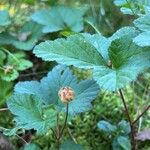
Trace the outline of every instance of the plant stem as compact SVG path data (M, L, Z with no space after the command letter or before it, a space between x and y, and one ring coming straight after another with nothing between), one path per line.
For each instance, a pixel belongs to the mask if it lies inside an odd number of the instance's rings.
M150 108L150 105L147 105L149 106L145 108L143 112L139 115L135 121L133 121L133 125L134 124L147 112Z
M60 150L60 141L57 137L56 142L56 149L59 150Z
M59 150L60 148L60 140L59 142L60 138L60 133L59 120L59 111L57 114L56 128L56 149Z
M68 116L69 104L67 102L66 111L66 115L64 124L60 133L60 139L62 136L67 123Z
M127 117L130 125L131 130L131 134L132 146L132 150L136 150L136 141L135 136L136 132L135 131L135 127L133 123L132 122L129 112L128 107L127 107L124 95L121 89L119 89L119 93L124 106Z
M56 149L59 150L60 150L60 139L62 138L65 127L66 127L68 116L69 104L67 104L66 109L66 115L64 124L60 132L59 119L59 113L57 113L57 121L56 128L56 132L52 129L51 129L55 135L56 139Z
M56 139L57 139L57 135L54 129L53 131L53 128L50 128L52 131L55 138Z

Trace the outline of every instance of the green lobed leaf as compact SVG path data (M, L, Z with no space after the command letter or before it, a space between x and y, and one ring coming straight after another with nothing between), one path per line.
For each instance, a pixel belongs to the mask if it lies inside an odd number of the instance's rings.
M119 136L114 139L112 144L113 150L131 150L131 144L129 138L124 136Z
M149 32L150 32L150 21L149 23L150 18L150 14L146 14L148 15L145 15L139 18L134 21L134 25L142 31Z
M128 2L125 0L114 0L114 4L118 6L122 6Z
M36 95L42 99L45 104L53 104L58 107L64 110L66 109L66 105L60 101L58 94L59 90L63 87L70 87L74 90L75 94L75 99L69 103L69 114L72 115L83 112L88 110L92 108L91 102L94 98L95 99L99 91L99 88L95 81L91 80L83 80L79 82L78 83L77 79L67 67L59 65L60 66L56 66L52 71L48 73L48 76L43 78L40 82L36 81L32 81L20 82L15 86L15 92L17 93L24 94L22 93L32 94Z
M10 21L9 14L7 10L0 10L0 26L5 26L10 24L11 22Z
M33 65L31 61L24 59L19 60L20 64L17 66L17 70L22 71L23 71L32 67Z
M13 57L10 55L8 55L7 65L11 65L12 66L13 65L14 66L16 70L21 71L31 68L33 66L32 62L26 59L25 60L26 56L25 53L21 52L17 52L19 53L15 53L14 52Z
M24 148L24 150L41 150L39 146L37 144L29 143L31 144L26 144Z
M26 57L25 53L19 52L17 53L11 54L10 53L7 57L5 64L2 64L3 67L0 70L0 75L1 79L5 80L6 81L12 81L18 78L19 74L18 70L19 71L22 71L32 67L33 65L31 61L25 59L25 55ZM2 62L5 58L2 58L4 59L1 59ZM3 55L0 56L3 57ZM5 55L4 55L5 57L7 56Z
M19 38L15 40L11 43L17 48L23 50L32 50L32 49L38 41L41 36L43 36L42 30L42 26L34 22L30 21L26 23L25 23L23 27L19 30L18 35L19 36L20 34L20 38L18 37ZM28 37L23 37L23 36L27 36ZM28 36L26 35L29 34Z
M130 7L123 7L119 10L124 14L129 15L134 15L134 14ZM135 12L138 13L140 12ZM134 10L135 10L135 9L134 8Z
M149 47L145 48L144 49L140 47L133 43L132 39L131 39L127 37L123 37L123 38L113 41L109 49L109 53L110 59L112 63L112 68L107 67L100 67L94 68L93 75L93 77L101 87L107 90L113 91L117 89L122 88L126 85L132 81L134 81L139 73L143 72L145 69L149 68L150 64L149 57L150 49Z
M110 37L109 38L109 39L111 42L117 39L127 36L130 38L136 37L140 32L133 27L125 26L127 27L124 27L118 30Z
M22 50L26 50L27 51L32 50L32 49L38 41L44 34L42 32L42 26L34 22L30 21L28 22L27 22L19 29L18 33L13 33L13 34L5 32L0 33L0 45L8 44L12 44L13 45L17 48Z
M20 94L15 94L8 99L7 104L10 111L15 115L15 119L17 126L17 127L21 127L28 130L31 129L36 129L38 134L42 134L46 133L49 129L55 126L56 122L56 111L50 107L47 109L48 108L43 108L44 106L42 100L34 95ZM50 111L50 115L47 115L47 111Z
M138 45L142 47L149 46L150 46L150 29L149 32L143 32L133 39L134 42Z
M123 0L114 0L114 4L117 6L121 7L120 10L123 14L132 15L134 15L134 13L137 13L137 9L136 11L134 4L135 0L134 1L130 0L129 1Z
M118 128L114 125L113 125L106 121L102 120L103 121L99 121L98 124L98 128L103 131L110 134L116 131L117 129Z
M84 149L81 145L77 144L73 141L72 140L68 140L64 142L61 146L60 150L70 150L71 147L71 150L84 150Z
M105 37L99 34L95 34L93 35L86 33L85 33L81 35L85 36L84 37L86 41L87 41L96 48L96 49L102 56L105 60L106 61L110 60L109 59L108 52L109 47L111 43L111 41Z
M133 28L128 28L128 32L123 36L124 31L125 33L125 28L113 35L113 37L109 39L111 42L108 51L109 60L106 63L106 59L104 57L104 53L100 55L100 49L102 50L101 53L104 51L103 45L101 44L97 45L98 34L96 41L93 40L93 36L87 35L73 35L65 39L60 39L53 41L47 41L42 43L35 47L34 52L36 56L41 58L46 61L56 61L63 64L69 65L73 65L80 68L89 69L93 69L93 77L102 88L110 91L114 91L125 86L132 81L136 79L137 75L142 72L150 66L149 57L150 49L149 47L143 48L140 47L133 42L132 38L133 38L139 33ZM107 48L105 48L105 51L107 51ZM101 35L99 37L101 40Z
M62 63L68 65L73 65L77 67L84 68L88 68L88 69L101 65L105 65L105 62L101 54L97 51L95 47L88 42L86 40L83 36L79 35L74 35L70 36L66 39L58 39L54 41L47 41L42 43L35 47L33 52L37 57L41 57L43 60L48 61L57 61L58 63Z
M16 38L16 37L11 36L13 35L9 35L11 34L7 32L3 32L1 33L0 34L0 45L6 45L4 44L8 45L12 43L13 43Z
M121 130L121 133L127 135L131 132L131 130L129 122L128 122L124 120L123 120L119 122L118 125L119 130Z
M123 149L124 150L131 150L131 144L129 138L121 136L120 135L117 139L118 143Z
M19 74L17 70L15 69L11 70L10 72L6 73L4 72L6 71L0 70L0 75L2 80L4 80L8 82L12 81L18 78L19 76Z
M45 9L35 12L31 17L33 20L34 21L42 25L43 25L43 32L45 33L54 32L66 29L68 28L73 31L78 32L82 31L83 29L83 16L85 12L85 10L83 9L70 8L65 6L54 6L54 7L47 9ZM76 21L77 20L79 21Z
M125 0L114 0L114 4L121 7L120 9L122 13L130 15L136 15L140 16L144 14L148 14L150 11L150 4L149 0L127 0L129 1Z
M4 129L3 132L4 135L8 136L12 137L10 136L15 136L18 130L22 128L19 127L14 127L16 128L8 129Z

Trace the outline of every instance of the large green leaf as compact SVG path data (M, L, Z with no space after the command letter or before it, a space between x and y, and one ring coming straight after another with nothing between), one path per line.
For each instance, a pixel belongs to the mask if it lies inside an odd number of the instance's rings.
M72 36L71 36L66 39L58 39L54 41L48 41L44 42L39 45L35 47L34 52L37 57L41 57L43 60L48 61L52 61L56 60L57 62L62 63L68 65L73 65L77 67L84 68L91 68L102 65L105 65L105 62L102 56L96 49L93 45L88 42L88 40L82 36L80 35L74 35Z
M42 36L43 35L42 30L42 26L34 22L30 21L28 22L27 22L21 27L17 33L15 33L11 34L6 32L2 32L0 35L0 45L8 44L12 44L13 45L17 48L23 50L32 50L32 49L38 41Z
M15 88L15 91L21 93L25 93L38 95L40 98L41 96L44 101L44 103L47 103L52 104L53 103L60 106L64 106L59 99L58 95L58 91L59 91L61 87L68 87L68 86L75 90L76 96L74 101L70 103L70 107L69 111L73 113L75 108L76 113L77 111L81 112L85 109L89 109L90 106L91 108L90 101L96 97L98 90L98 86L91 80L87 80L83 81L78 84L77 80L72 74L67 67L58 66L49 73L47 77L43 78L40 83L36 81L28 82L22 82L17 84ZM80 104L80 108L78 107ZM79 102L81 101L82 103Z
M134 42L138 45L143 47L146 46L150 46L150 21L149 23L150 18L150 14L146 15L145 15L139 18L134 21L135 26L141 30L142 31L144 31L138 35L138 36L134 38Z
M34 21L38 23L43 25L43 31L44 33L53 32L59 31L68 28L73 31L78 32L82 31L83 29L83 16L85 12L85 10L83 9L70 8L65 6L55 6L57 7L48 8L50 9L45 9L35 12L31 17Z
M7 104L9 109L15 116L15 120L17 124L17 126L21 127L25 129L31 129L33 128L38 131L37 132L38 134L42 134L47 132L50 128L55 126L56 122L56 111L50 107L48 108L44 108L42 100L34 95L20 94L15 94L8 99ZM50 115L49 116L47 112L49 112Z
M31 21L29 22L28 22L25 24L24 25L19 31L18 34L18 39L13 42L12 44L17 48L23 50L32 50L32 49L41 37L43 35L42 30L42 26L37 24L37 23Z
M125 86L132 81L136 79L137 75L142 72L150 66L150 47L142 48L135 44L132 39L137 35L137 31L133 28L128 30L129 32L123 36L124 32L120 31L111 39L111 43L109 47L104 49L102 45L97 46L98 40L102 38L97 35L95 41L93 40L93 36L87 35L73 35L65 39L60 39L53 41L47 41L36 46L33 52L39 57L46 61L53 61L55 60L60 63L68 65L73 65L80 68L89 69L89 68L93 69L93 77L102 88L106 90L114 91ZM108 53L109 59L107 63L103 56ZM103 52L104 50L109 52L105 53Z
M53 104L58 107L64 109L66 108L66 105L60 101L58 94L59 90L63 87L69 87L73 89L75 93L75 99L69 103L69 112L71 115L75 115L77 113L83 112L88 110L92 107L91 102L94 98L95 99L99 91L99 88L95 81L91 80L85 80L81 81L78 83L77 79L67 67L63 66L57 66L50 72L49 72L48 76L43 78L40 82L36 81L27 82L29 81L23 82L19 82L15 87L15 92L17 93L24 94L22 93L32 94L36 95L42 99L45 104Z
M150 49L149 47L145 48L144 49L134 44L130 38L126 37L124 38L118 39L113 42L112 43L109 50L110 59L112 63L112 68L107 67L102 67L94 68L93 75L94 78L100 86L101 86L105 89L114 91L115 90L123 87L132 81L136 79L137 75L142 72L147 68L149 68L150 64L149 58L150 56Z

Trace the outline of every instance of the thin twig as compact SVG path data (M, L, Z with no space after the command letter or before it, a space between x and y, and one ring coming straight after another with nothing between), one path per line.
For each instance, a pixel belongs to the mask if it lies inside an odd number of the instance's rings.
M124 106L127 117L130 125L131 131L131 135L132 145L132 149L135 150L136 150L136 146L135 133L134 124L133 124L129 113L128 108L126 104L125 98L123 93L121 89L119 89L120 96Z
M0 112L10 110L7 108L2 108L1 107Z
M130 117L127 105L126 104L125 99L123 93L121 89L119 89L119 92L124 106L128 119L130 124L132 125L131 117Z
M139 115L135 121L133 121L133 125L134 124L147 112L150 108L150 104L149 106L145 108L143 112Z
M62 128L62 129L60 133L60 139L62 136L67 123L68 116L69 104L67 102L66 111L66 115L64 125Z
M35 72L31 73L20 75L20 77L27 77L31 76L35 75L33 76L38 75L45 74L49 71L45 71L41 72L37 72L33 73Z
M54 130L51 128L50 128L52 131L56 139L57 139L57 135L55 131L56 130Z
M18 137L18 139L22 140L24 144L28 144L28 142L22 138L22 137L17 134L14 135L17 137Z
M84 21L91 26L96 32L97 33L100 35L101 35L100 31L98 29L94 24L87 20Z
M72 134L68 126L67 129L67 130L70 136L76 144L78 143L74 136Z

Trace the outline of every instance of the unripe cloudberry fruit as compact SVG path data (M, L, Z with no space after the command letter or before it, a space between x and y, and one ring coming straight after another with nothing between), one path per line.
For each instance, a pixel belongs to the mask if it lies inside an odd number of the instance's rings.
M58 94L60 99L63 103L67 103L73 100L75 96L75 93L72 88L68 87L63 87L59 90Z

